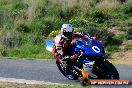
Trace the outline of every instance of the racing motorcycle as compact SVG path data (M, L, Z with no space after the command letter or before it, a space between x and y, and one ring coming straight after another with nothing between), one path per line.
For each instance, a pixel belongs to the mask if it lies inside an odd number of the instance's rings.
M97 40L92 37L87 33L87 37L88 35L90 39L89 40L85 38L81 38L77 39L76 40L72 47L70 51L71 54L78 53L79 51L79 56L78 58L72 67L68 68L68 69L73 71L71 72L64 71L66 66L68 64L64 62L66 61L59 62L61 61L56 60L56 63L58 68L63 75L69 79L73 80L77 80L77 79L81 78L81 85L85 86L86 85L87 85L89 79L119 79L119 74L117 70L114 65L107 60L106 57L105 49L102 43L102 42ZM47 40L46 43L46 49L51 52L52 52L53 47L54 45L54 41L52 40Z

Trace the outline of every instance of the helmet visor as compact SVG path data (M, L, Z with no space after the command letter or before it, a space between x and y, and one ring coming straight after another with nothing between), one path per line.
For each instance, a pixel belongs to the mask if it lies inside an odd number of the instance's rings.
M63 35L67 37L69 39L71 39L73 34L73 32L63 32Z

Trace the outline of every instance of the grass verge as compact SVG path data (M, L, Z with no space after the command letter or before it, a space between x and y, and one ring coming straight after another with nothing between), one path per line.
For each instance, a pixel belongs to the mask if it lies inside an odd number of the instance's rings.
M85 88L81 86L65 85L53 85L39 84L27 84L19 83L5 82L0 82L0 88ZM87 88L93 88L90 86L86 86L88 87L84 87Z

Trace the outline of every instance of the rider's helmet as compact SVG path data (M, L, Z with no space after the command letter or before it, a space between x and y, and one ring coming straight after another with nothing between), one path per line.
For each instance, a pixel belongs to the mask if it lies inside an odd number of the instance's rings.
M71 24L63 24L61 28L61 33L66 37L69 39L71 39L73 34L74 29L73 28Z

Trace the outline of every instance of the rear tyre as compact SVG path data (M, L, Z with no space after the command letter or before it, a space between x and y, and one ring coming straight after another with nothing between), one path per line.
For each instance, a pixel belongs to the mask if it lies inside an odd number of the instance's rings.
M71 80L77 80L79 76L69 73L65 72L62 67L62 64L58 61L56 61L57 66L61 73L66 77Z

